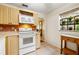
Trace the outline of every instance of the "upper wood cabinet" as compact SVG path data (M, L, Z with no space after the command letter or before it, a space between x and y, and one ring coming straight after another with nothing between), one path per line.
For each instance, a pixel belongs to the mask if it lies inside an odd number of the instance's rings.
M38 15L39 14L35 13L33 15L35 23L35 25L38 25L39 24L39 20Z
M18 24L19 22L19 10L12 8L10 8L10 19L13 25L14 24Z
M8 12L9 12L9 8L5 6L1 5L0 6L0 24L8 24L9 18L10 18Z
M9 7L2 5L0 5L0 24L12 24L16 25L20 22L18 20L19 10L18 10L14 8Z

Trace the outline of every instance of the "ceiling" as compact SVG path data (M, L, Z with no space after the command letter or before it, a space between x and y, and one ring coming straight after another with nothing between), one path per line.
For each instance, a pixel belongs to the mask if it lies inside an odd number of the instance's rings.
M67 4L68 3L24 3L25 4L29 6L27 7L22 6L23 3L12 3L7 3L7 4L17 7L26 9L34 11L41 13L46 14L57 9L58 8L59 8Z

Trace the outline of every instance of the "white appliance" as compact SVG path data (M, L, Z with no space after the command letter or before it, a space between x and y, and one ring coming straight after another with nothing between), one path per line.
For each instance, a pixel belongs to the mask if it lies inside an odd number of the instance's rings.
M34 18L32 16L22 15L24 14L19 14L19 23L25 23L30 24L34 24Z
M5 55L5 38L4 37L0 37L0 55Z
M19 28L19 54L21 55L26 54L35 50L36 50L35 41L35 32L31 30L33 29L30 28Z

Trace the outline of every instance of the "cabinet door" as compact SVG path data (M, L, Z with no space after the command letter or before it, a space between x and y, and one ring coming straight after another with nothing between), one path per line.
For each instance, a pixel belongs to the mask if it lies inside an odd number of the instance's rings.
M0 24L8 24L8 7L1 5L0 6Z
M15 25L19 24L19 19L18 14L19 16L19 10L12 8L10 8L10 19L13 25L14 23Z
M4 23L3 22L3 9L1 4L0 6L0 24Z
M8 36L6 40L6 54L9 55L18 55L19 53L19 37L15 35L16 36Z
M8 15L8 11L9 7L5 6L3 6L3 24L8 24L8 19L9 19Z
M38 14L36 13L33 14L35 25L38 25L39 23L39 21Z

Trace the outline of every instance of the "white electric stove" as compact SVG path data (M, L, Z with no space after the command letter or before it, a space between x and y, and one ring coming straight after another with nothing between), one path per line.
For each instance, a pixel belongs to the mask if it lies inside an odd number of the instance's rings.
M33 29L30 28L19 28L19 54L22 55L26 54L35 50L36 50L35 41L35 32L31 30Z

